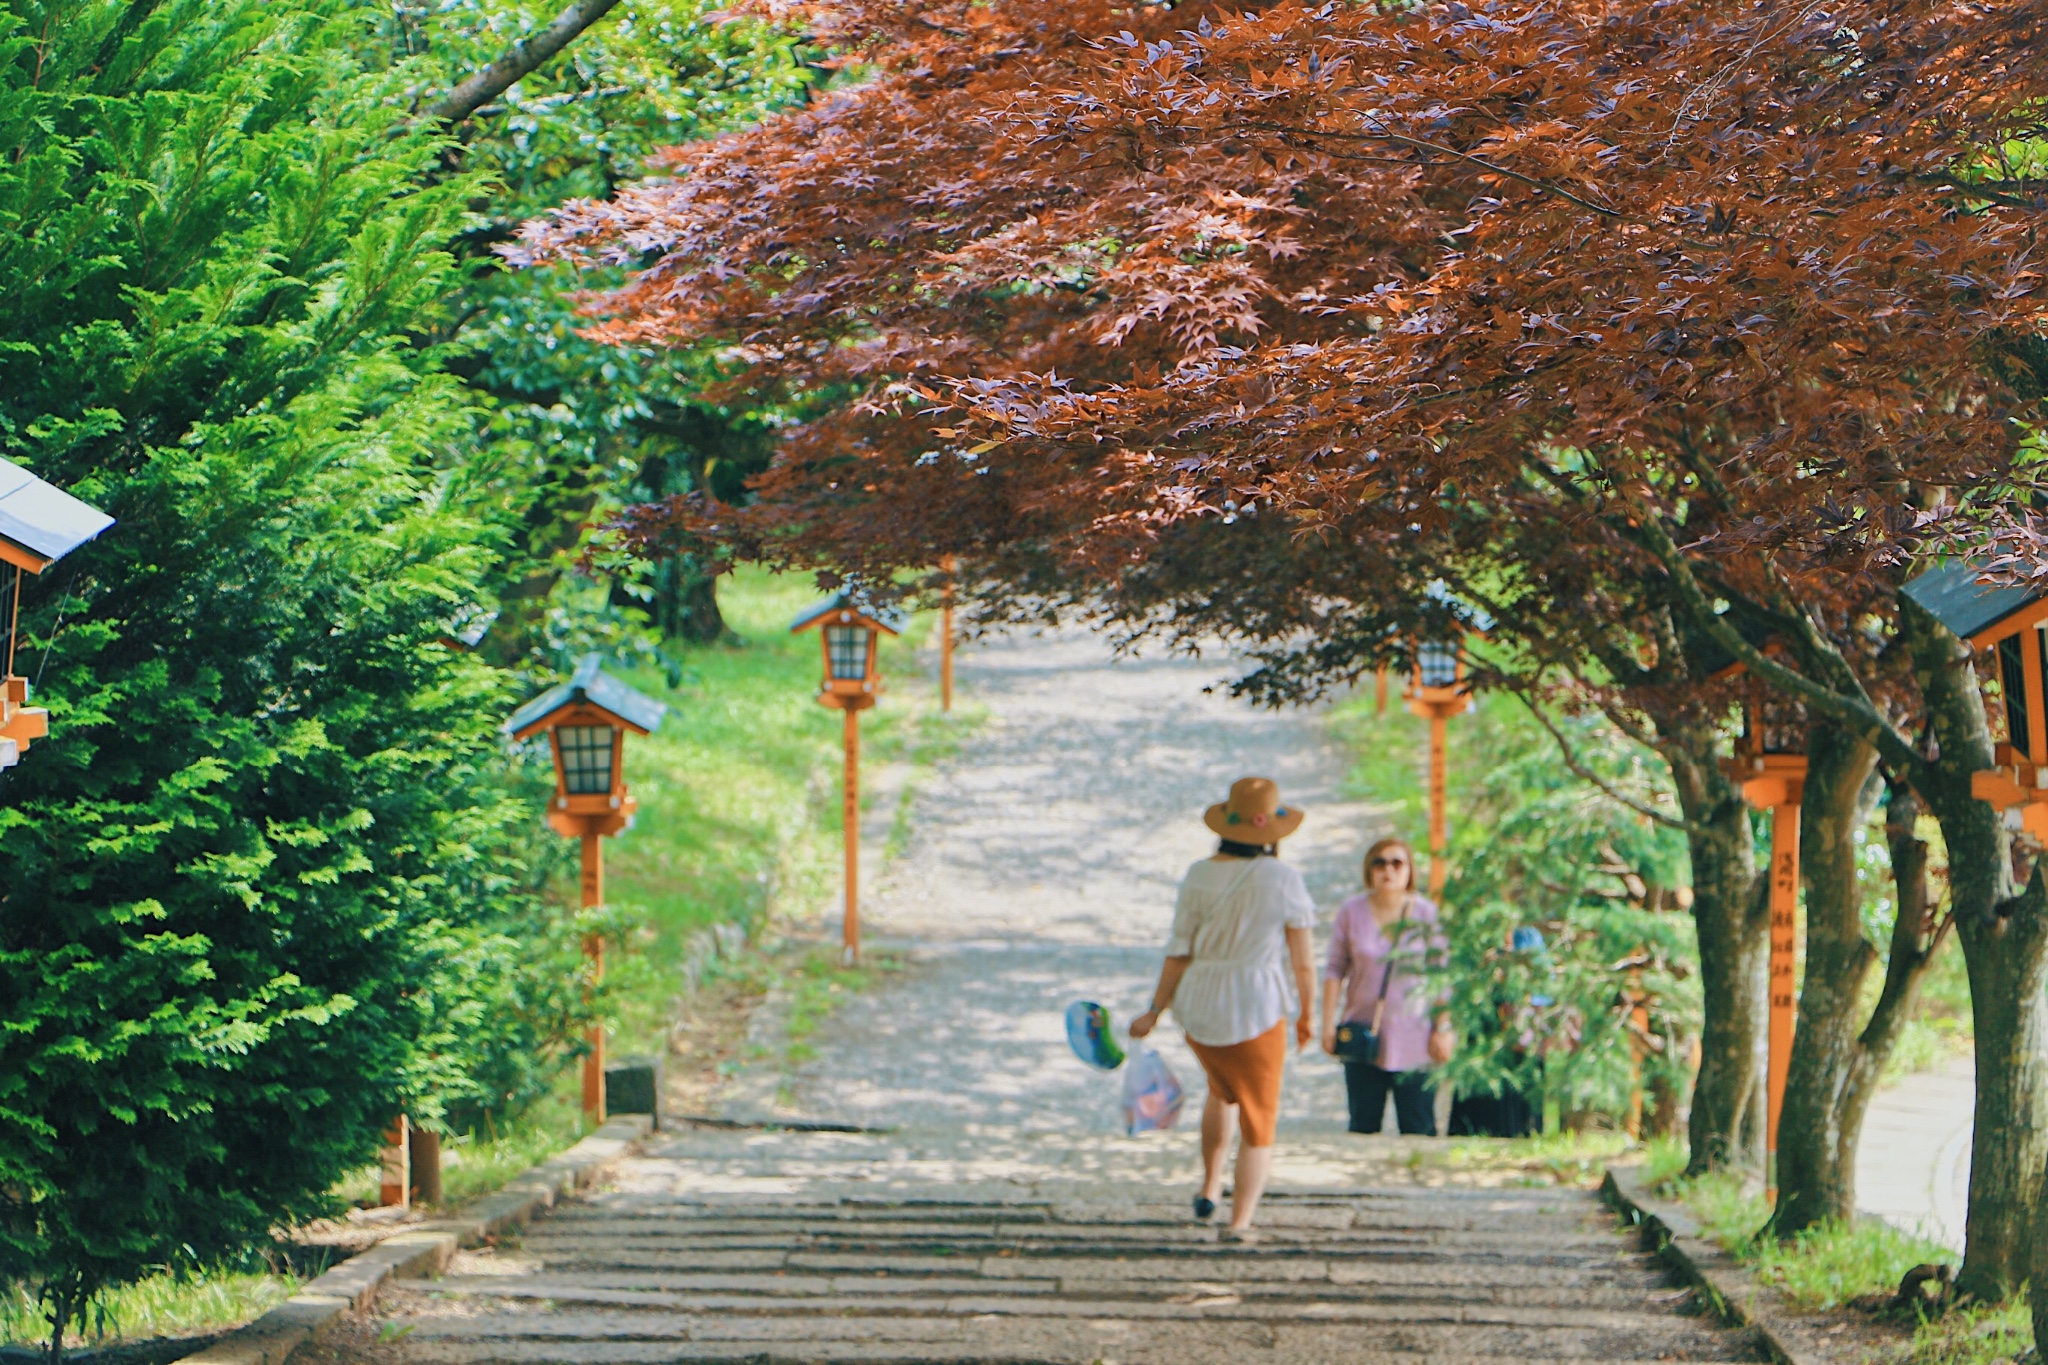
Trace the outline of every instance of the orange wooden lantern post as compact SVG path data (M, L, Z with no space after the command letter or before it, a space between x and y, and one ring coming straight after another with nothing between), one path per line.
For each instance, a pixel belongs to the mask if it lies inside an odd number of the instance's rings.
M1803 726L1795 707L1766 705L1745 707L1745 730L1734 757L1723 764L1749 805L1772 812L1772 845L1769 885L1770 939L1767 994L1766 1186L1774 1194L1777 1141L1796 1021L1796 965L1799 925L1800 857L1800 807L1808 762L1803 750Z
M850 966L859 959L858 883L859 846L858 713L876 704L882 688L876 662L880 636L900 634L901 618L864 607L850 592L842 591L798 615L790 627L792 634L815 628L820 630L825 674L818 697L819 703L842 711L844 746L843 804L845 909L843 919L843 961Z
M1996 587L1978 583L1980 567L1965 562L1924 573L1905 585L1903 591L1977 651L1996 653L1997 704L1987 697L1987 718L2006 738L1996 745L1994 767L1972 773L1972 793L2005 813L2008 826L2048 842L2048 697L2043 696L2048 664L2048 593L2034 587Z
M954 607L957 585L957 557L948 554L941 563L947 577L942 596L940 674L942 711L949 713L952 707L954 674L953 665L954 643Z
M581 904L593 909L605 903L600 838L628 828L638 803L627 790L623 775L624 735L646 735L661 723L668 706L632 689L603 670L599 654L586 655L568 681L538 696L515 712L505 727L516 742L544 732L548 734L558 782L548 808L548 823L561 834L581 839ZM605 1118L605 1031L601 1023L592 1028L583 1071L582 1107L589 1121L600 1124ZM584 939L593 986L603 978L603 942L593 933Z
M1429 720L1428 844L1431 856L1428 887L1433 898L1441 895L1446 878L1447 719L1469 709L1473 699L1464 684L1464 655L1462 639L1424 641L1415 650L1415 665L1405 697L1408 711Z
M0 565L14 569L0 608L5 611L4 667L0 667L0 770L14 766L32 742L48 735L48 711L30 704L30 679L14 672L23 574L40 574L63 556L113 525L113 518L6 460L0 458Z

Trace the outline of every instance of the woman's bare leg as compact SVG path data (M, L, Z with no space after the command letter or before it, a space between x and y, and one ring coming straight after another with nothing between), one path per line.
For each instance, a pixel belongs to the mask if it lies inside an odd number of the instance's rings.
M1240 1231L1250 1228L1269 1175L1273 1146L1253 1147L1241 1142L1237 1154L1230 1228Z
M1211 1089L1205 1100L1201 1126L1201 1141L1204 1176L1201 1195L1212 1202L1220 1199L1223 1184L1224 1162L1232 1129L1236 1126L1237 1106L1224 1103Z

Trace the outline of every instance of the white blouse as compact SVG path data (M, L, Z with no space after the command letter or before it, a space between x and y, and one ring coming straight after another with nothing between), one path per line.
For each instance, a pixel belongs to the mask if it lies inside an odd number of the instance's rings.
M1191 865L1181 884L1166 955L1192 957L1170 1006L1189 1038L1206 1046L1227 1046L1258 1037L1298 1008L1291 978L1284 929L1314 927L1314 906L1299 871L1275 858L1263 857L1251 860L1202 860Z

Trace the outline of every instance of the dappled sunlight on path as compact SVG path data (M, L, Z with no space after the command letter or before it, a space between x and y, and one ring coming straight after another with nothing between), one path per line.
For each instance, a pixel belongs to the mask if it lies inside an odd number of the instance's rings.
M837 1012L812 1041L819 1054L788 1084L735 1086L728 1118L800 1117L878 1126L915 1121L998 1125L1019 1132L1110 1133L1117 1127L1118 1076L1088 1071L1066 1049L1060 1012L1083 996L1107 1004L1120 1027L1144 1007L1157 972L1179 879L1187 865L1215 848L1199 817L1239 775L1269 775L1310 816L1282 853L1302 871L1326 921L1338 901L1358 884L1362 851L1387 825L1377 808L1342 798L1346 761L1312 710L1264 711L1203 690L1234 675L1227 657L1116 659L1096 636L1068 634L1016 637L962 651L957 672L966 694L990 710L990 724L915 797L911 843L863 912L868 942L903 951L910 965ZM1282 1133L1343 1128L1342 1072L1315 1049L1291 1062ZM1153 1039L1200 1104L1202 1075L1170 1017Z

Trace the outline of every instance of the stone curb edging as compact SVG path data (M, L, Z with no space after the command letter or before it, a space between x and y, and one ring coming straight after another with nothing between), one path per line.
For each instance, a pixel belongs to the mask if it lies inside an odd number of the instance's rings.
M1651 1197L1641 1171L1628 1168L1608 1168L1600 1190L1607 1201L1641 1230L1645 1246L1712 1298L1714 1307L1727 1317L1752 1328L1762 1336L1774 1359L1789 1365L1827 1365L1832 1358L1817 1335L1785 1301L1778 1292L1758 1282L1733 1256L1702 1236L1698 1223L1678 1205Z
M346 1312L367 1307L389 1279L436 1276L449 1264L457 1250L520 1226L554 1206L558 1199L593 1184L613 1163L632 1152L652 1128L647 1114L615 1117L565 1151L519 1175L496 1192L477 1201L455 1215L391 1236L315 1278L285 1303L198 1352L181 1358L175 1365L283 1365L298 1347L327 1334Z

